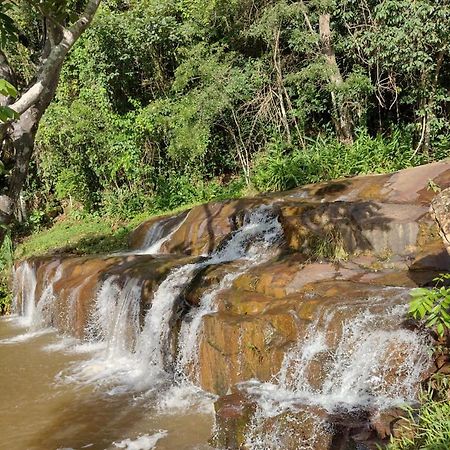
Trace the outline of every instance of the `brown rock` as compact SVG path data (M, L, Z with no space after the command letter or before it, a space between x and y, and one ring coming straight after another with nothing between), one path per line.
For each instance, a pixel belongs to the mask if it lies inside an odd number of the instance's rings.
M243 448L245 441L249 425L257 407L255 402L248 397L242 392L238 390L232 394L227 395L219 398L214 404L215 412L216 427L217 431L212 438L211 442L215 447L227 449L238 449Z

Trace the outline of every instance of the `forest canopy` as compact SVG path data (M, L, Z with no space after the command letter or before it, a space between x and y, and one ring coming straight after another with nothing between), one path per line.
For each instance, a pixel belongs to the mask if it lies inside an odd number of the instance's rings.
M309 182L361 173L389 171L445 157L449 154L450 6L447 0L319 0L299 1L277 0L103 0L91 26L82 34L64 63L56 96L41 121L28 181L23 197L31 209L43 209L66 204L112 216L129 217L143 210L159 212L193 202L233 196L248 192L285 189ZM19 87L30 82L33 75L33 53L43 32L43 24L33 9L18 6L11 14L20 33L18 40L9 44L6 53L20 70L17 75Z

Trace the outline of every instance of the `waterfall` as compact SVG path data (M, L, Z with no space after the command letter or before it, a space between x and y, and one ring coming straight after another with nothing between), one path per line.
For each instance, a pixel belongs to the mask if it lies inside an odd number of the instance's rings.
M112 359L120 358L133 349L140 328L139 319L140 310L139 300L141 296L142 287L138 280L131 278L127 279L123 287L119 286L118 276L114 275L107 278L101 287L98 293L91 321L87 327L87 331L88 339L102 341L105 345L105 358Z
M54 303L56 299L53 289L54 283L60 279L62 274L57 262L52 262L47 266L44 274L45 284L45 288L37 299L38 284L36 270L30 262L25 261L18 266L13 272L13 289L14 293L13 304L13 311L14 315L11 319L21 328L25 328L25 332L9 339L0 340L1 344L14 344L27 341L44 334L50 333L53 329L55 313Z
M306 331L306 338L302 339L285 355L281 369L272 383L244 382L241 387L256 399L258 407L246 444L253 450L279 448L281 436L274 431L269 435L263 431L267 420L289 411L294 412L305 411L294 420L307 420L314 408L333 414L356 411L367 411L373 414L388 408L400 406L415 400L421 377L431 363L428 338L416 331L398 327L406 318L408 291L403 288L383 288L390 293L390 299L386 301L386 296L372 297L362 304L341 304L322 308ZM316 434L324 432L325 424L316 416ZM304 442L304 449L314 449L314 445ZM317 437L313 433L311 437L313 444Z
M221 262L242 259L240 266L229 271L217 285L212 287L204 293L199 302L199 306L191 308L182 323L178 341L178 354L176 372L183 379L187 378L198 384L199 373L198 368L199 345L204 317L217 311L215 301L217 294L221 291L231 287L233 281L250 268L263 263L273 257L276 250L276 244L281 241L283 234L282 228L270 207L259 207L244 218L244 226L233 235L225 247L213 254L212 259Z
M48 326L54 326L54 318L56 311L54 307L54 302L58 299L54 292L54 284L61 279L63 272L62 267L57 261L47 266L44 279L46 280L45 287L38 301L35 306L34 313L32 320L32 328L37 329ZM50 275L51 270L54 270L54 274Z
M15 293L13 301L13 312L20 315L23 323L26 326L31 325L36 305L35 298L37 283L36 274L34 269L29 262L25 261L14 270L13 277L14 293Z
M39 298L36 298L37 288L37 277L36 270L29 262L25 261L14 271L13 278L14 291L13 312L20 315L19 323L31 331L36 331L40 328L51 326L53 325L53 316L55 312L52 306L56 298L53 288L55 283L62 277L62 270L57 261L49 264L46 268L44 275L45 287Z
M142 287L137 279L129 278L122 287L117 277L113 276L105 280L97 296L93 313L88 328L88 335L105 343L105 348L92 360L77 367L74 373L76 378L92 382L112 382L119 389L147 390L173 380L174 372L183 372L184 366L192 363L198 343L201 320L204 315L214 310L214 296L220 290L230 286L233 280L251 265L262 262L268 258L270 251L281 238L282 229L275 214L269 206L263 206L250 211L245 215L242 227L231 234L227 240L207 257L197 262L183 265L173 269L160 284L153 296L150 309L146 312L142 329L139 323L141 308ZM194 307L182 323L179 341L178 358L173 360L177 350L173 348L173 335L172 331L174 316L184 290L199 271L208 267L238 260L242 261L241 267L233 273L225 277L218 285L202 297L199 307ZM160 242L165 236L155 242Z
M183 213L156 221L150 228L146 234L144 242L140 250L135 253L138 254L143 254L154 255L159 254L164 243L168 242L173 235L179 230L186 220L190 212L183 212Z

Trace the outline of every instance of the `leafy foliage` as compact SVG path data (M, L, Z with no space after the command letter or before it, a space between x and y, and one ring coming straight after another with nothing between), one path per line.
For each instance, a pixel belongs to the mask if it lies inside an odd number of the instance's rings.
M229 1L213 0L202 1L166 0L125 1L105 0L91 28L81 37L63 68L57 98L45 114L37 138L37 149L26 195L30 208L43 208L48 201L127 218L144 209L152 213L194 202L209 200L229 191L239 196L244 184L262 191L295 187L299 184L348 175L395 170L448 156L450 145L448 134L448 39L443 24L450 6L429 0L422 0L410 8L404 0L324 2L312 1L304 4L288 0ZM343 79L339 86L330 82L330 70L321 50L318 22L324 11L330 11L334 50ZM334 136L333 96L348 109L355 132L353 145L346 145ZM20 58L23 52L33 52L37 24L31 11L15 11L29 45L17 44L10 52L10 58ZM423 20L431 15L436 21ZM27 79L25 64L22 78Z
M450 329L450 288L442 284L450 280L450 274L444 274L434 279L436 286L432 289L420 288L412 289L411 294L412 300L410 304L409 312L413 318L424 321L425 326L435 329L441 337Z
M6 80L0 79L0 94L6 97L9 96L14 97L17 95L17 91L13 85ZM7 106L0 106L0 122L6 122L12 119L16 119L20 116L14 110Z
M273 142L269 145L268 150L259 154L255 162L253 173L253 182L260 191L269 191L289 189L299 185L361 174L390 172L402 169L426 160L422 157L414 155L411 145L411 136L406 133L395 130L388 139L380 135L372 137L363 131L358 134L353 144L349 146L341 143L334 138L324 138L320 137L314 140L309 140L305 148L291 150L280 142Z
M13 263L13 245L10 233L7 233L0 249L0 315L8 312L11 302L11 293L9 289L8 283L8 279Z

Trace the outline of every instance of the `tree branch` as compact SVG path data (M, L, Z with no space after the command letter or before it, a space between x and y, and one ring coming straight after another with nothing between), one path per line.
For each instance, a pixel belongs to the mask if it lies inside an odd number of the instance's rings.
M71 48L88 26L92 20L97 10L101 0L89 0L89 1L84 11L76 22L68 29L64 28L62 32L62 38L60 42L53 47L47 59L44 61L35 83L10 107L20 114L21 114L37 102L41 96L51 83L52 75L59 72L54 69L61 65Z

